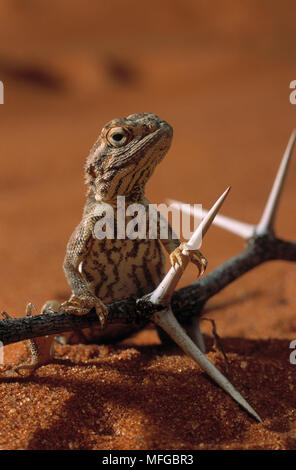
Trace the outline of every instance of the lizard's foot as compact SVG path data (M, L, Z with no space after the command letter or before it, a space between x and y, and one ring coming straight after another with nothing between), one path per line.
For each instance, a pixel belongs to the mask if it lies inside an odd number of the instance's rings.
M100 299L96 297L91 295L85 296L78 296L72 295L69 300L61 304L61 310L65 310L67 313L76 315L81 316L86 314L93 308L95 308L98 317L102 328L105 324L108 314L108 310L104 303Z
M7 376L11 376L15 373L16 373L21 376L25 375L19 371L24 370L28 370L29 374L27 375L31 375L34 371L39 365L38 361L35 362L27 363L22 363L18 365L14 366L9 370L6 373Z
M41 309L41 314L48 313L58 313L60 309L61 304L59 301L55 300L50 300L45 302Z
M170 255L170 260L173 267L174 267L176 263L182 268L184 268L185 261L187 256L189 256L191 262L195 264L198 267L199 273L198 277L202 276L206 270L207 264L207 260L202 254L199 250L192 250L187 248L185 243L180 243L179 247L176 248ZM186 250L186 255L182 254L183 250Z
M50 362L53 352L53 336L45 336L41 337L27 340L26 344L29 349L31 357L29 362L25 362L14 366L8 371L5 373L9 376L13 375L14 372L20 375L25 375L19 371L23 370L27 370L30 374L36 369L40 366L49 362ZM26 305L26 316L31 317L34 306L31 302Z

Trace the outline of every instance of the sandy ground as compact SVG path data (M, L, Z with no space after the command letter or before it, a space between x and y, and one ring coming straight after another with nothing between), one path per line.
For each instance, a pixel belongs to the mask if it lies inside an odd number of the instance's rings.
M68 237L80 219L84 201L83 165L89 149L105 123L113 118L148 111L158 114L174 126L173 147L148 184L147 197L157 203L173 198L209 207L230 183L232 190L223 213L253 224L258 220L290 134L295 125L296 106L289 103L289 83L295 78L294 2L241 2L214 2L211 12L206 2L150 2L144 13L135 1L127 2L123 22L119 2L77 2L69 13L70 2L53 2L45 9L37 2L1 1L0 77L5 87L5 104L0 106L1 213L0 260L1 309L14 316L24 316L26 302L31 301L39 309L46 299L66 299L70 291L61 268ZM296 449L296 392L295 365L289 364L289 342L296 338L295 293L296 272L293 263L273 262L262 266L235 282L208 304L206 314L215 320L230 362L230 378L265 421L258 425L203 374L179 349L160 345L154 330L150 328L122 344L56 347L54 363L41 367L31 378L1 378L0 447L7 449ZM244 248L241 239L212 227L201 249L209 260L209 271ZM277 234L292 241L296 232L295 205L295 157L291 165L276 223ZM23 344L5 347L5 361L12 363L25 357ZM224 361L208 339L209 358L224 371ZM192 282L195 276L194 267L189 267L182 280L182 286ZM211 332L206 322L203 331Z

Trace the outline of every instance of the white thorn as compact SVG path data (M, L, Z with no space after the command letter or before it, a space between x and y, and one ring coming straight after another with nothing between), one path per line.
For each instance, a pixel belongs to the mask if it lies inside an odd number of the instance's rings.
M228 231L237 235L246 240L251 238L255 235L256 226L251 224L245 223L229 217L217 214L213 222L213 224ZM209 211L202 209L195 210L191 211L189 205L178 201L172 200L168 200L172 208L180 209L184 213L198 217L207 215Z
M276 213L279 201L282 191L289 163L292 153L296 138L296 131L294 130L291 135L280 165L269 196L262 216L256 228L256 234L261 235L269 231L273 231L274 220Z
M183 329L174 316L170 308L154 313L153 320L166 331L175 342L182 348L184 352L191 356L196 363L228 394L256 419L260 422L262 422L261 418L229 381L202 352L193 342L188 336Z
M205 236L218 211L222 205L230 190L229 186L212 207L206 216L199 225L188 242L185 244L187 249L182 251L183 255L187 255L182 267L178 265L176 268L172 267L161 282L149 297L150 301L155 304L168 305L178 282L180 279L189 261L188 250L193 250L198 248L197 244L199 244L201 237Z
M193 250L199 248L199 244L201 237L204 237L221 207L231 188L229 186L212 207L202 221L190 239L186 244L187 249Z

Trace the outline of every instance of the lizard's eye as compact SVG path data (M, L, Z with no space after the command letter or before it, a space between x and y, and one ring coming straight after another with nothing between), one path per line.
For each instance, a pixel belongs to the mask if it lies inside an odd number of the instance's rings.
M120 147L127 144L129 140L130 136L129 132L125 129L120 127L115 127L117 128L110 129L107 134L106 137L109 144L114 147Z

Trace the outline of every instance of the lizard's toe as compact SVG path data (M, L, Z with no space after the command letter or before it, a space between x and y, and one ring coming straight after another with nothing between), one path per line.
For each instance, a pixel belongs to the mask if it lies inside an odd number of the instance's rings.
M106 321L108 314L108 310L106 306L103 302L98 299L100 301L96 303L95 307L97 316L98 316L102 329L103 328L106 322Z
M60 309L67 312L67 313L75 315L80 316L87 314L91 309L93 307L92 305L88 306L84 298L77 297L73 295L70 299L66 301L61 304Z
M41 312L42 314L47 313L58 313L61 307L61 303L59 301L55 300L49 300L44 303L41 309Z
M189 252L188 254L192 263L196 265L199 271L198 277L201 277L204 273L206 269L208 262L207 260L202 254L199 250L189 250Z
M69 300L61 304L61 310L63 310L70 314L75 314L73 315L81 316L86 314L93 308L95 308L98 318L102 327L103 327L106 321L106 318L108 314L108 310L104 303L100 299L93 296L82 296L80 297L72 295Z
M176 269L175 266L176 264L183 268L185 259L185 257L182 253L182 249L179 247L177 247L170 255L170 261L172 266Z

